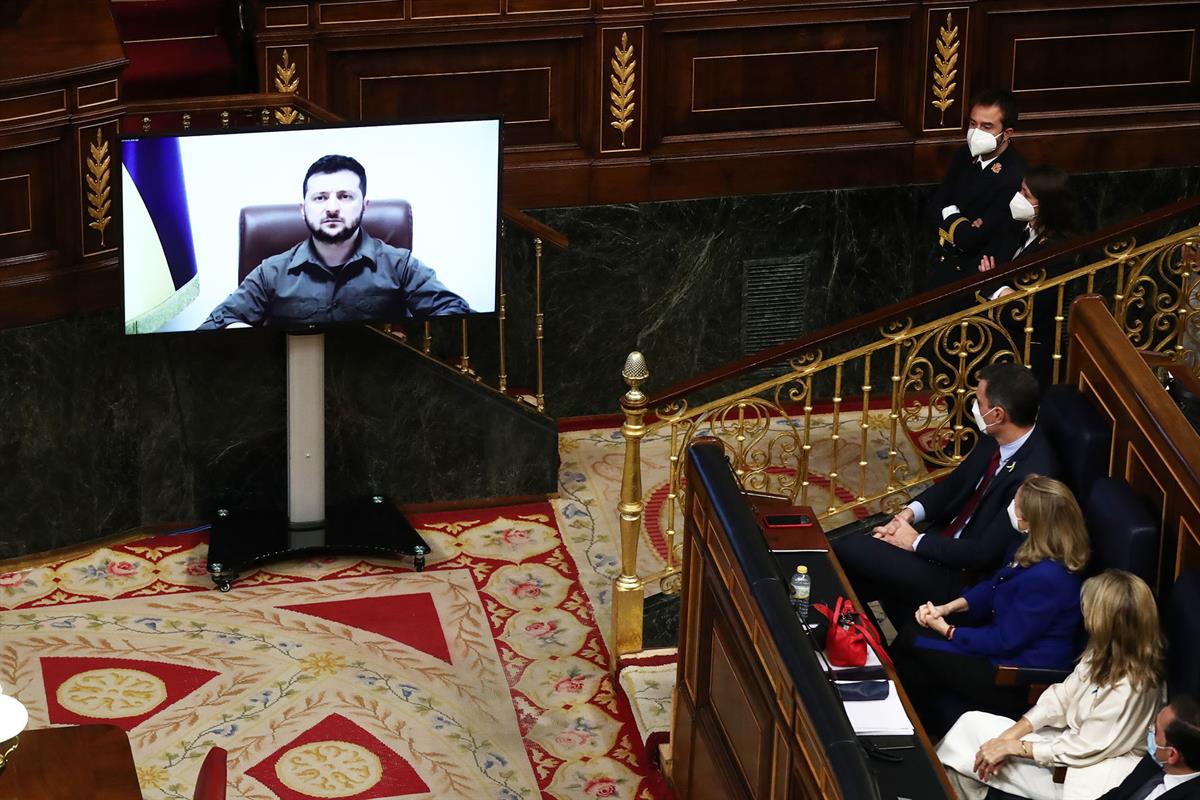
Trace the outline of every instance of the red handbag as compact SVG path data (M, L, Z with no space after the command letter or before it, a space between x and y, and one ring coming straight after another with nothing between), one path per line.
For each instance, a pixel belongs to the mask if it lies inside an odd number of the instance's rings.
M829 620L829 628L826 636L825 653L831 665L842 667L860 667L866 664L868 646L875 651L881 662L888 664L892 663L882 645L880 635L868 618L854 610L852 602L843 597L839 597L833 610L821 603L813 604L814 609Z

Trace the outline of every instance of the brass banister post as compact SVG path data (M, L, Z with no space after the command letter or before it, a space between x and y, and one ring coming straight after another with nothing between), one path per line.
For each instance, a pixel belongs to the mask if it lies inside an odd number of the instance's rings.
M642 492L640 445L645 433L644 419L648 400L639 387L650 376L642 353L634 351L627 358L621 375L630 388L620 400L625 417L622 433L625 441L625 452L619 508L621 547L621 574L614 582L612 610L613 628L611 666L615 672L618 656L642 650L644 586L637 574L637 553L644 508Z
M535 237L534 241L535 249L535 334L536 356L536 407L538 411L544 411L545 406L544 395L544 318L542 307L542 273L543 241L541 237Z

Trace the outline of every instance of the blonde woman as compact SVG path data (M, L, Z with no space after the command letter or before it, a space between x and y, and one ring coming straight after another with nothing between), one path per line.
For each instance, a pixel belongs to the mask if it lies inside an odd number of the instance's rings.
M1162 647L1156 605L1148 586L1138 577L1122 570L1109 570L1084 582L1082 597L1083 622L1090 639L1074 672L1063 682L1046 689L1035 706L1014 723L1011 719L975 711L963 715L936 749L961 800L983 800L990 786L1032 800L1091 800L1121 783L1146 752L1146 732L1159 705ZM1053 772L1056 767L1068 767L1064 784L1053 783Z
M1011 548L1002 568L952 601L941 605L926 602L893 645L893 655L904 685L931 737L940 738L966 710L980 709L1000 714L1018 715L1027 705L1024 687L995 687L995 670L999 664L1069 671L1079 651L1081 622L1080 605L1081 571L1089 560L1089 540L1079 506L1069 488L1055 479L1029 474L1018 489L1009 511L1011 525L1022 535Z

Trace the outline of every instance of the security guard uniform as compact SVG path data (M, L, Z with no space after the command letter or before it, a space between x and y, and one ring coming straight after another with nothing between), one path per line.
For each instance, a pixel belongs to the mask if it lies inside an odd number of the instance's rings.
M1013 196L1019 192L1027 166L1025 160L1010 143L999 157L989 160L988 156L972 157L966 144L956 153L946 176L931 200L928 213L937 239L936 253L928 288L944 285L977 273L982 254L993 254L990 245L1014 223L1008 206ZM943 219L943 209L953 204L959 211ZM976 228L972 223L978 218L983 224Z

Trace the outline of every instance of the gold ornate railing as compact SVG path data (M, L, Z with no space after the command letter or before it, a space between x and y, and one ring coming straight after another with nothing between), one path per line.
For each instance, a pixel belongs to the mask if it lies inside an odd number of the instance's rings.
M1041 353L1055 382L1064 371L1063 343L1070 300L1079 295L1097 293L1106 298L1114 317L1138 349L1162 353L1200 372L1200 361L1187 344L1200 338L1200 226L1137 247L1131 237L1105 247L1101 260L1051 276L1044 267L1002 275L1014 284L1011 292L992 300L979 291L936 319L920 320L910 303L904 316L883 319L873 339L862 345L847 341L793 355L780 364L780 375L697 405L677 396L654 409L641 388L651 373L640 353L630 354L622 374L630 388L621 401L626 449L620 502L621 574L613 583L614 657L641 650L644 586L656 582L664 592L677 592L683 549L681 515L685 493L681 466L687 445L699 435L718 437L745 489L786 495L797 505L815 505L814 478L818 476L828 499L815 508L823 520L869 503L890 511L909 499L914 489L950 470L968 454L980 434L971 423L970 399L980 367L998 361L1031 362L1036 334L1053 342ZM643 492L642 443L650 435L669 443L668 472L660 526L664 532L666 558L660 570L639 577L637 567L648 494ZM882 431L886 439L886 477L873 484L868 478L869 452L868 430ZM900 456L904 438L921 435L920 458L930 469L917 469ZM817 446L828 451L831 469L821 477L810 472L810 461ZM817 398L828 398L827 407L818 411Z

